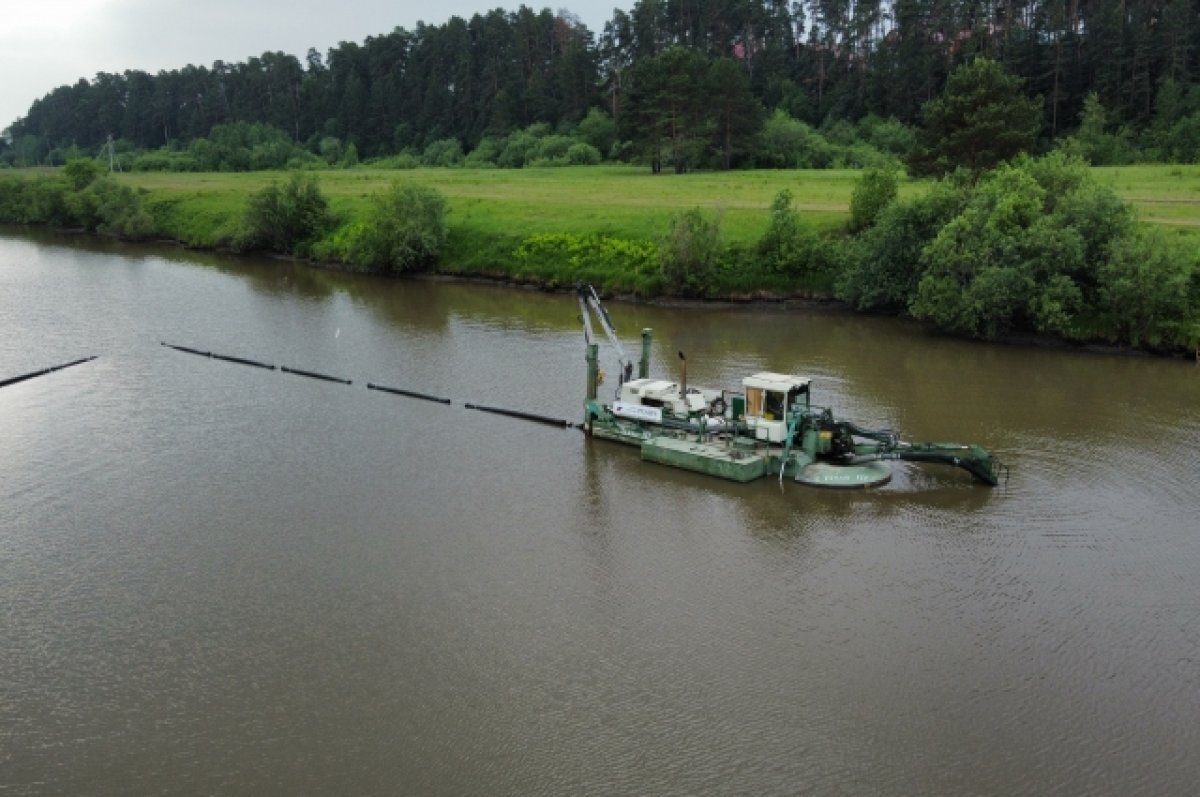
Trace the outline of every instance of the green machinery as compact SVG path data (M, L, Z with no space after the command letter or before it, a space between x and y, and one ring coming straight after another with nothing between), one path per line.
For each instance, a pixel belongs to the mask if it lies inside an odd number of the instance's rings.
M584 427L590 435L639 447L645 460L741 482L769 476L788 477L801 484L835 488L868 487L884 484L891 479L890 460L949 465L965 470L979 482L995 487L1008 469L978 445L939 442L909 443L892 430L872 430L835 417L831 409L811 404L811 378L763 371L743 378L740 391L718 391L687 385L685 359L683 375L679 382L648 377L651 330L642 331L642 354L636 379L615 334L615 330L592 287L580 285L579 298L587 344L588 382ZM606 404L599 400L598 346L594 339L588 312L595 313L618 354L618 386L614 402Z

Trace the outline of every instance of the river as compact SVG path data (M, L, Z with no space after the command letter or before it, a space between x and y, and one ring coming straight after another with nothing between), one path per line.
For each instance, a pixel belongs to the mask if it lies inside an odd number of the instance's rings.
M731 387L757 369L812 375L816 400L867 426L893 426L907 437L983 444L1012 468L1008 484L989 490L959 470L898 464L893 482L874 491L824 491L768 480L740 486L641 462L636 450L567 430L466 410L467 401L580 420L585 379L584 346L574 297L486 285L375 279L290 264L0 230L0 379L97 354L98 360L0 389L0 792L7 794L420 794L424 795L1187 794L1200 782L1200 368L1190 362L955 341L904 322L812 308L608 306L628 351L637 352L640 328L655 329L652 373L677 375L677 349L688 353L689 383ZM162 341L345 377L350 386L199 357L162 346ZM449 406L367 390L366 381L446 396Z

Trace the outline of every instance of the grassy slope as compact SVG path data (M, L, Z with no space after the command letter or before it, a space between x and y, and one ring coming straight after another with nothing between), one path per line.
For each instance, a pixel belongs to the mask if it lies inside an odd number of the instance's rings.
M424 169L397 171L363 168L315 173L334 210L345 218L357 215L371 195L382 191L395 180L413 181L434 187L447 197L451 211L449 221L461 240L514 242L536 232L597 233L624 238L654 240L665 232L672 214L695 206L719 213L726 242L747 245L756 240L766 226L768 206L779 191L787 189L793 193L793 205L818 229L834 229L847 218L849 199L859 173L853 170L761 171L653 175L643 168L605 166L511 170L483 169ZM239 216L250 193L284 177L280 172L237 174L140 173L120 176L124 182L149 190L151 200L164 209L173 235L192 244L208 245ZM1097 178L1136 206L1142 219L1200 239L1200 166L1131 166L1095 169ZM901 185L901 196L922 192L929 183L910 180Z

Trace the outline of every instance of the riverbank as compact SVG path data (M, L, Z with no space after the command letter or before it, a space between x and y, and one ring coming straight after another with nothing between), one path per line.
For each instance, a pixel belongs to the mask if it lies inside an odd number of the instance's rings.
M399 182L435 191L446 206L444 242L427 270L457 279L482 279L551 290L570 290L580 280L616 296L735 302L846 301L856 309L893 314L904 311L958 335L991 339L1050 335L1074 345L1115 344L1160 351L1191 352L1200 333L1189 299L1192 263L1176 263L1178 251L1200 251L1200 167L1133 167L1090 169L1047 158L1011 169L1026 185L965 186L900 179L877 228L860 229L850 210L861 171L707 173L663 176L628 167L505 170L487 169L344 170L309 173L332 219L331 227L293 252L326 268L353 270L345 243L370 222L376 203ZM162 237L196 249L239 251L255 244L245 231L251 198L291 178L281 173L197 174L117 174L103 180L104 196L88 197L93 188L71 192L60 176L43 177L18 210L48 219L91 219L90 228L124 237ZM968 230L996 209L997 191L1046 197L1008 220ZM963 227L956 236L974 248L957 252L953 237L930 249L940 230ZM1038 213L1051 225L1049 239L1030 226ZM40 173L0 174L0 187ZM1156 231L1162 242L1137 243L1140 230ZM120 223L105 224L105 213L125 215ZM1165 247L1172 251L1159 263L1150 254ZM1119 257L1116 265L1097 262L1096 257ZM966 273L953 264L975 262ZM1075 264L1062 260L1074 250ZM1147 304L1146 293L1162 294Z

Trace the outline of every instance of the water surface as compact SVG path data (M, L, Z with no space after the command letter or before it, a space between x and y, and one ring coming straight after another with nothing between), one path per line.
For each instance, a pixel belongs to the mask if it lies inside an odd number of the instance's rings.
M573 297L497 287L354 277L293 265L11 232L0 234L0 378L96 354L97 361L0 390L0 790L6 793L823 794L1189 793L1200 780L1200 508L1195 477L1200 438L1200 372L1192 363L957 342L898 321L814 309L609 307L630 353L643 326L655 328L654 373L674 374L678 348L688 352L689 382L724 387L762 369L813 375L818 399L864 425L893 426L910 438L979 442L1012 466L1007 488L987 490L961 471L899 464L892 484L873 492L825 492L767 480L739 486L640 462L635 450L557 429L464 410L467 400L578 419L584 385L583 343ZM353 379L349 387L180 354L162 340ZM452 397L450 408L366 390L368 381Z

